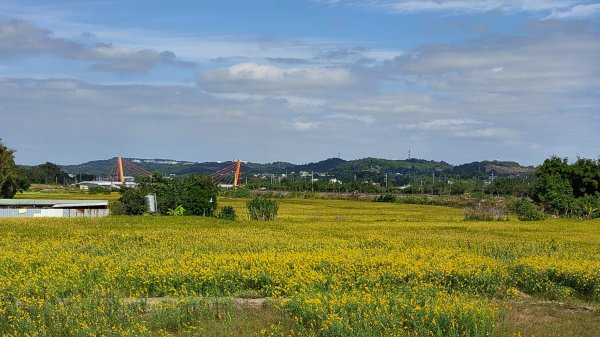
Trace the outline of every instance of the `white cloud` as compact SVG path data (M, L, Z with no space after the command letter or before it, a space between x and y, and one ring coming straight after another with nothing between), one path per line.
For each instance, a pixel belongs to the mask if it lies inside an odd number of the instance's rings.
M279 96L276 98L284 100L290 105L301 106L305 108L310 107L320 107L324 105L326 101L323 99L310 98L306 97L294 96ZM258 101L262 101L273 98L268 95L255 94L239 93L212 93L213 96L228 100L249 101L247 100Z
M495 128L487 127L489 128L484 128L471 130L461 131L454 132L453 135L460 137L475 138L489 138L510 139L515 136L515 131L503 128Z
M305 131L315 129L319 126L320 122L310 122L295 120L297 121L292 122L291 125L294 130L301 131Z
M374 118L368 115L351 114L345 113L343 113L339 112L341 113L336 113L326 116L326 118L333 119L342 119L353 120L361 122L367 124L372 124L375 120Z
M7 22L0 21L0 56L5 55L11 55L28 54L48 52L59 52L63 54L75 54L81 52L81 46L74 43L70 43L64 39L54 38L50 32L39 28L22 20L12 20Z
M563 11L555 11L550 15L545 18L547 19L576 19L592 17L600 15L600 4L584 4L569 8Z
M486 124L481 122L469 119L436 119L431 121L409 124L399 124L398 126L403 129L412 130L458 130L477 125Z
M52 32L41 29L23 20L12 20L7 22L0 22L0 57L13 57L19 55L34 55L53 54L66 59L82 61L90 64L93 69L112 72L145 72L161 64L167 64L179 66L190 66L190 62L184 62L178 59L172 51L158 51L153 49L135 48L124 46L116 46L105 43L98 43L92 46L53 36Z
M387 72L400 78L407 76L417 79L418 83L436 90L442 90L449 93L470 95L474 98L481 98L487 95L497 94L524 97L531 95L546 95L551 98L555 95L564 95L600 86L600 63L593 61L600 57L600 37L589 33L579 32L575 34L561 34L531 38L522 37L479 40L467 44L426 46L397 58L388 66L396 70Z
M198 75L198 82L200 86L210 91L223 92L236 92L267 93L277 95L310 92L318 95L321 90L326 89L345 87L353 84L353 77L349 71L339 68L302 68L292 67L286 68L250 62L236 64L229 67L206 70Z
M525 0L521 1L505 0L376 0L365 2L358 2L346 0L333 1L329 0L316 1L331 4L347 4L353 6L365 8L372 8L401 13L410 13L426 11L442 11L465 12L486 12L496 10L500 10L510 12L534 12L564 10L570 8L582 1L552 0Z

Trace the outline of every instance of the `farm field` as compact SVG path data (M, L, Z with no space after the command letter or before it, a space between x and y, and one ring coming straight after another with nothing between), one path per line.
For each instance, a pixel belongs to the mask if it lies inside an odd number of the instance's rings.
M10 336L447 336L596 336L600 334L600 220L551 219L539 222L464 222L462 209L429 206L350 201L281 199L278 220L268 222L246 221L245 199L219 199L220 206L233 205L241 219L234 222L198 217L125 217L58 219L0 219L0 335ZM259 298L261 302L251 302L248 298Z

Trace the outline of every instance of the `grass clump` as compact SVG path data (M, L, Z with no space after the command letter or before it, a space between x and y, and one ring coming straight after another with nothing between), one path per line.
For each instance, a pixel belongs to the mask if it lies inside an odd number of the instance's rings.
M262 220L266 221L275 219L277 215L279 207L278 203L274 200L268 199L264 197L259 196L247 202L247 207L250 220Z
M508 214L502 206L481 202L468 207L465 211L465 216L464 220L469 221L508 221Z
M236 220L237 218L236 212L233 206L228 205L223 207L222 207L217 214L217 218L225 220Z
M395 196L391 194L384 194L386 195L381 195L375 199L375 202L388 202L392 203L396 202L396 196Z

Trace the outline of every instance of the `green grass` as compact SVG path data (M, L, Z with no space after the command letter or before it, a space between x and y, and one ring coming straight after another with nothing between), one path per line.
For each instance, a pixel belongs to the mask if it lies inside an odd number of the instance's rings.
M14 199L63 199L86 200L107 200L111 201L116 200L120 198L120 192L100 193L90 193L86 191L78 190L66 190L62 189L55 191L32 191L20 192L15 195Z

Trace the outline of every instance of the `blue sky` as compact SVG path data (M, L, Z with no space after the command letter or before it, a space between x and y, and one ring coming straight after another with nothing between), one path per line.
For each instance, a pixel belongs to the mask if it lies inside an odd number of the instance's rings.
M410 150L413 157L459 163L500 158L536 165L549 156L598 158L600 150L600 3L592 1L418 0L158 1L5 1L0 1L0 139L14 150L19 164L39 164L47 161L69 164L117 156L205 161L239 158L255 162L288 161L302 164L339 155L345 159L372 157L404 159Z

